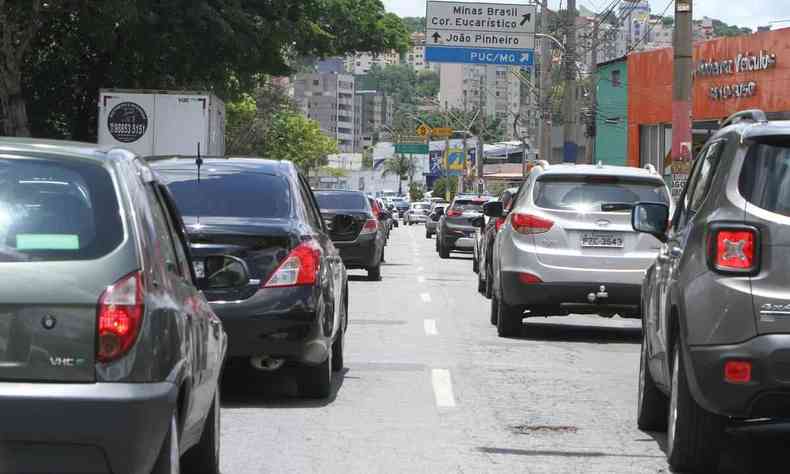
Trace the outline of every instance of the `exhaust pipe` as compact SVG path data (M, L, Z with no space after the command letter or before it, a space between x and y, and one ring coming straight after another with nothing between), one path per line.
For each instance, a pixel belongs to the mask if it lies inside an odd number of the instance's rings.
M250 358L250 363L252 367L258 370L266 372L272 372L277 370L281 368L284 364L285 360L283 359L273 358L267 355L258 355Z

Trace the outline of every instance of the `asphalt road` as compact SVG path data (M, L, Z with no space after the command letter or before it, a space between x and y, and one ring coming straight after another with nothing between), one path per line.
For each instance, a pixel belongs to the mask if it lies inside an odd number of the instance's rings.
M333 398L323 402L299 400L289 371L274 375L230 374L223 385L222 465L224 474L249 473L650 473L669 472L663 450L665 435L640 432L634 423L641 328L640 321L581 316L526 321L520 338L501 339L489 322L489 302L478 294L470 256L454 254L451 260L440 260L422 226L401 227L392 233L381 283L366 281L364 272L350 272L350 322L346 340L346 370L335 377ZM723 459L724 472L745 472L746 450L732 449L731 459Z

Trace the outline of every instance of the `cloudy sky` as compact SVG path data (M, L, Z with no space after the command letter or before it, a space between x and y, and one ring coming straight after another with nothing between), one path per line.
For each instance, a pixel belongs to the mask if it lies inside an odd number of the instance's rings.
M790 19L790 11L787 0L694 0L695 18L707 16L721 20L729 24L754 28L761 25L767 25L769 21ZM425 16L425 0L382 0L387 9L401 16ZM578 3L594 11L600 11L611 3L609 0L577 0ZM661 14L669 4L670 0L649 0L654 14ZM519 0L477 0L486 3L527 3ZM549 0L549 4L555 9L561 0ZM674 1L667 11L669 15L674 14ZM773 27L790 27L790 21Z

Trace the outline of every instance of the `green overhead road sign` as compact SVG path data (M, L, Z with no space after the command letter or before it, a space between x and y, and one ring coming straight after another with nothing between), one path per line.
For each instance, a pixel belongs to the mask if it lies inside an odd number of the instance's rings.
M414 154L425 155L429 154L429 147L427 144L413 143L409 143L405 144L395 144L395 152L399 154Z

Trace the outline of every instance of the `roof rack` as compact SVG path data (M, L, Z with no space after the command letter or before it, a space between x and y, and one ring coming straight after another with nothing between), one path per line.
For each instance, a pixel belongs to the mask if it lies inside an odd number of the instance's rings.
M748 121L756 123L767 123L768 121L766 114L762 110L756 109L752 109L735 113L720 123L720 128L724 128L728 126L736 124L743 121Z

